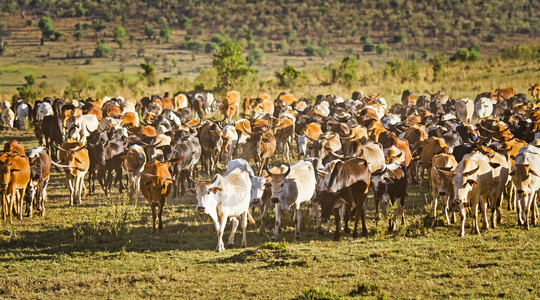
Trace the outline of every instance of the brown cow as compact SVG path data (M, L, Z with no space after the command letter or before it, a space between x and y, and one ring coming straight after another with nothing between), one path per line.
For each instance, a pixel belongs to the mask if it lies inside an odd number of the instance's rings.
M46 198L46 189L50 178L51 158L48 153L48 149L44 147L40 146L30 150L28 156L30 160L30 166L31 170L30 175L30 180L27 191L27 212L29 216L32 216L34 203L41 216L45 216L45 207L44 202Z
M537 83L533 85L530 85L529 91L531 92L531 96L536 100L540 100L540 83Z
M153 161L145 164L141 179L141 192L148 201L152 210L152 217L153 221L152 232L156 232L156 218L159 218L158 230L160 231L163 229L162 218L162 211L167 197L171 190L172 184L174 181L169 171L169 163L165 162ZM180 157L176 160L179 162L183 159Z
M240 101L240 93L237 91L228 91L227 94L220 107L220 110L224 117L227 121L231 121L234 115L235 116L236 115Z
M18 153L13 151L5 152L0 155L0 194L2 198L2 217L5 221L9 215L9 222L12 223L12 212L15 210L19 220L22 220L22 210L23 200L28 183L30 179L30 168L29 161L25 154L24 157Z
M491 97L490 97L492 100L503 101L511 98L515 96L517 92L514 88L509 87L507 88L499 88L494 91L496 92L491 93Z
M61 164L55 163L53 160L51 163L56 166L64 169L70 190L70 205L73 206L75 198L75 204L81 204L82 195L86 189L84 183L84 176L88 171L90 163L88 151L81 143L73 140L69 140L62 143L58 148L60 151L60 158Z

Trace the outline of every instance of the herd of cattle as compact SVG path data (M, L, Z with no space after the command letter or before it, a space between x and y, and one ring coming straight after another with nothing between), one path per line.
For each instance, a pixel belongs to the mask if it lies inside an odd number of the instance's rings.
M2 197L2 218L11 222L14 214L22 221L23 214L31 215L34 208L44 216L46 192L52 167L64 170L70 191L70 205L79 204L86 193L85 175L88 174L88 191L94 193L96 179L107 197L116 183L120 193L125 189L136 203L141 194L149 201L153 218L153 231L162 229L162 212L165 201L172 190L174 198L189 193L197 196L197 209L212 216L218 236L217 252L224 249L222 238L228 219L233 223L228 243L233 245L235 232L241 220L243 229L242 245L246 246L246 227L248 222L254 223L249 207L261 209L260 233L265 231L265 219L273 203L275 208L275 223L272 239L278 238L283 213L292 210L296 237L300 235L301 203L310 203L310 216L316 219L318 230L324 222L328 233L332 227L330 219L333 214L335 223L334 239L338 240L342 229L349 233L349 220L354 220L353 238L357 236L358 222L362 221L362 235L366 235L366 209L368 190L372 187L378 218L381 210L389 220L390 229L395 229L399 220L404 223L404 203L408 188L413 184L421 184L426 176L430 185L433 216L437 217L437 204L442 203L446 223L455 222L457 211L461 216L460 236L464 236L467 213L472 217L472 231L480 233L479 222L483 222L485 228L496 227L501 219L503 198L508 199L508 208L518 210L518 223L527 228L538 220L537 192L540 186L540 106L534 102L540 98L540 83L530 87L532 101L511 87L480 94L474 99L453 99L441 92L417 96L409 90L403 92L401 102L388 107L385 98L357 90L348 101L333 95L319 96L313 101L282 93L274 101L267 93L241 101L239 92L229 91L223 99L216 99L209 93L190 95L154 95L138 101L126 100L121 97L75 101L46 98L32 104L21 101L0 103L1 119L5 126L25 128L25 122L33 123L40 146L25 152L23 144L15 140L7 143L0 155L0 193ZM272 164L292 159L299 161L270 168ZM194 181L204 174L214 177L209 181ZM215 116L223 115L223 121L211 120L207 115ZM241 106L243 115L236 119ZM473 116L478 122L472 126Z

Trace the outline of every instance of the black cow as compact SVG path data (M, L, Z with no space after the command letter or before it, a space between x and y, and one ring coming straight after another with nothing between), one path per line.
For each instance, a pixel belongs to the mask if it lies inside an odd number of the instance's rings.
M360 218L362 222L362 235L367 236L367 231L365 217L365 207L368 190L370 184L371 172L369 171L368 164L365 160L358 158L352 158L345 161L341 161L336 164L332 172L327 189L328 193L321 194L319 197L319 202L321 206L321 219L327 220L330 215L335 208L341 208L342 204L346 206L344 220L345 224L344 231L349 232L349 226L348 222L351 216L353 204L354 204L355 218L353 237L357 238L357 229ZM339 240L340 234L340 225L339 227L340 217L336 218L336 230L334 236L334 240ZM341 199L345 200L345 204Z
M185 182L187 180L191 187L195 173L196 165L201 156L202 149L198 138L189 134L189 132L181 131L174 136L175 137L171 143L171 154L169 158L178 157L182 156L185 159L176 164L172 164L172 174L176 180L176 184L174 186L174 196L178 198L178 191L181 190L182 197L186 191Z
M41 124L36 126L35 131L36 136L40 141L43 137L45 140L46 146L49 150L51 154L52 159L56 161L57 159L57 155L56 146L60 145L64 140L64 136L61 127L62 127L57 117L50 115L52 116L46 116L41 123Z

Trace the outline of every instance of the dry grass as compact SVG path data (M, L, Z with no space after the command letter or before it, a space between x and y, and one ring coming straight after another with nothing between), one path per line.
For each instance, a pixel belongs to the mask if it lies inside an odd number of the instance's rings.
M4 275L0 277L0 298L139 298L146 297L217 298L290 298L302 295L364 296L396 298L540 298L540 274L536 266L540 263L537 242L540 238L540 229L536 225L529 232L517 227L515 212L504 211L502 227L486 231L480 236L468 234L463 238L458 237L458 225L443 226L441 217L434 220L426 215L424 200L425 188L411 187L406 202L407 225L392 233L385 231L385 222L376 223L371 198L368 216L369 237L353 239L346 233L340 242L331 241L332 235L318 235L305 210L301 241L295 241L291 217L287 215L280 243L269 243L270 235L258 235L252 226L248 233L248 248L238 248L241 234L237 234L237 246L222 253L214 252L216 241L214 229L208 217L197 213L195 199L187 196L179 199L169 198L164 213L164 232L152 235L150 210L144 202L136 208L131 204L125 204L125 196L117 195L106 201L101 192L85 197L82 206L68 207L68 193L63 183L63 175L55 172L50 186L46 217L35 216L13 224L0 222L0 267ZM9 131L1 133L0 144L17 137L28 149L37 143L30 133Z

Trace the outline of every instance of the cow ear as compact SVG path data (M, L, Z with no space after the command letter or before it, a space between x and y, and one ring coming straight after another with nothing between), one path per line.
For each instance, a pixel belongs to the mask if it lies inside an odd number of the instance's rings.
M386 177L384 179L387 183L391 184L395 182L390 178Z
M213 187L209 189L209 191L214 193L216 194L221 191L222 191L222 188L217 187Z
M178 163L184 160L186 158L183 156L178 156L178 157L170 159L170 160L167 161L170 163Z
M535 176L540 177L534 170L530 169L529 168L529 173L535 175Z
M509 174L510 176L514 176L516 172L515 172L514 168Z
M336 202L334 206L336 208L338 208L342 206L347 204L347 203L343 198L339 197Z
M196 195L196 189L194 188L190 188L187 190L188 194L192 195Z
M473 187L477 186L477 182L475 180L469 179L468 179L465 184L469 184Z
M495 169L499 167L501 165L497 163L489 163L492 168Z
M10 169L10 172L16 172L20 171L20 169Z
M82 161L77 157L73 158L75 159L75 161L82 164Z

